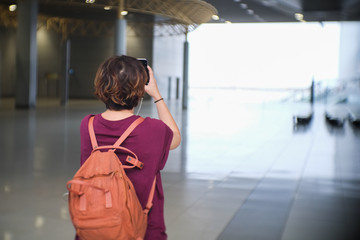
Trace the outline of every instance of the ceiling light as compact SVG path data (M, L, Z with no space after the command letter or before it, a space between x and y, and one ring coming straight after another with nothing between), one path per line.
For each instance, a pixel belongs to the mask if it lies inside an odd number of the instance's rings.
M295 19L299 21L303 21L304 15L300 13L295 13L294 15Z
M120 14L123 16L126 16L128 13L128 11L124 10L123 11L122 10Z
M111 6L106 6L105 5L104 10L111 10Z
M11 5L9 5L9 11L13 12L14 11L16 10L17 6L18 5L13 4Z
M215 20L219 20L219 16L217 15L212 15L212 19Z
M87 3L91 4L95 2L95 0L85 0L85 3Z
M240 2L242 0L232 0L235 2Z
M225 21L226 24L231 24L233 22L229 21Z
M247 8L247 4L243 3L241 3L240 6L242 9L246 9Z

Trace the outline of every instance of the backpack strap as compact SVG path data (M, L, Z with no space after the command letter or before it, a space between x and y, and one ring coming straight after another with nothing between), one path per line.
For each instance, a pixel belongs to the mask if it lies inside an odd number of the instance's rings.
M138 117L125 131L120 137L113 145L114 149L121 147L120 145L124 142L124 141L137 126L144 121L144 118L140 117ZM126 159L126 161L134 166L138 167L138 168L142 169L144 165L141 161L139 161L137 156L133 152L133 155L136 157L134 158L130 156L129 155ZM132 153L128 148L127 150ZM126 168L128 167L124 166L122 166Z
M144 121L144 118L140 117L138 117L125 131L120 137L114 144L113 146L117 147L121 145L124 141L130 134L140 123ZM90 137L93 149L97 148L98 146L93 126L94 116L91 116L89 120L88 127Z
M95 135L93 124L94 119L94 115L90 117L88 125L88 129L91 141L92 147L94 149L98 147L97 141Z
M124 148L120 146L124 141L137 126L144 121L144 118L140 117L139 117L133 122L130 125L114 144L111 146L98 146L93 125L94 117L95 116L91 116L89 120L88 126L90 138L93 149L93 151L103 149L107 149L112 148L112 151L116 151L116 149L124 150L125 151L130 153L135 157L128 156L125 160L133 166L122 166L125 168L132 168L136 166L137 167L141 169L143 168L143 162L139 161L135 153L126 148Z
M116 142L115 142L113 146L116 147L120 146L124 141L137 126L144 121L144 118L140 117L138 117L125 131Z
M147 203L145 208L144 211L145 214L148 215L153 205L153 199L155 191L156 183L156 176L155 176L152 187L150 191Z

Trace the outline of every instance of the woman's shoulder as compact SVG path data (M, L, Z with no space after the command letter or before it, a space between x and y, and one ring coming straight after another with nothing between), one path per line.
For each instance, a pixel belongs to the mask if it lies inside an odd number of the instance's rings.
M162 129L164 128L168 128L166 124L161 120L149 117L145 117L147 118L144 118L144 125L147 125L147 127L158 128Z
M87 121L89 120L91 116L94 116L94 114L90 114L86 115L84 118L83 116L82 122Z
M166 134L172 131L171 130L162 120L150 117L144 117L144 121L135 130L139 129L143 132L155 134ZM101 114L87 114L82 120L80 126L81 131L87 131L88 127L88 124L90 117L95 116L94 123L95 126L100 120L101 123L102 118L99 116L97 116ZM134 121L140 116L133 115L133 116L123 120L110 122L113 126L114 128L118 128L119 126L124 124L126 125L130 125L132 121Z
M95 116L93 114L89 114L85 116L81 121L80 125L80 129L84 129L85 127L87 130L89 120L91 116Z
M93 114L89 114L87 115L82 119L81 124L82 125L86 124L87 125L89 120L91 116L95 116Z
M150 134L154 136L165 135L171 134L171 129L161 120L149 117L145 117L144 122L139 126L143 125L139 129L144 133Z

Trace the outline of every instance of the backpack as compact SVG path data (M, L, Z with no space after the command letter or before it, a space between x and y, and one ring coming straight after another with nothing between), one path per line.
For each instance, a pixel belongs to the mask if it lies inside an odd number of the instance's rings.
M141 116L134 121L113 145L107 146L98 146L97 143L93 126L94 115L89 120L88 129L93 149L91 154L86 161L75 174L72 180L67 182L67 188L69 192L69 199L68 201L70 216L77 233L81 240L118 240L143 239L146 232L148 214L152 206L152 202L155 189L156 177L154 180L145 209L143 209L139 201L132 183L125 173L125 169L137 167L143 169L143 163L139 161L135 153L126 148L120 146L136 126L144 120ZM114 151L119 150L128 154L125 161L132 165L123 165Z

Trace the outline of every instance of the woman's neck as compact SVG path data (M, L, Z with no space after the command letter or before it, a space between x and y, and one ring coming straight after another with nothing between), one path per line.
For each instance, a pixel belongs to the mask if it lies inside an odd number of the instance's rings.
M117 111L108 109L100 115L107 120L113 121L117 120L121 120L129 117L135 114L133 109L129 110L123 110Z

